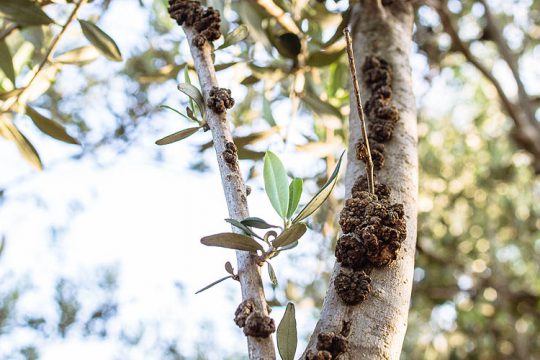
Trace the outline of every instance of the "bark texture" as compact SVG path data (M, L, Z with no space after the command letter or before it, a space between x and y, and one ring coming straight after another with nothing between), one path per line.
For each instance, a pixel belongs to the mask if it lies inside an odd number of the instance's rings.
M218 113L208 108L207 120L212 135L222 181L223 188L230 217L237 220L241 220L249 216L247 200L246 188L238 166L238 159L225 112ZM255 305L255 308L267 316L268 312L260 274L260 268L257 264L256 257L247 252L237 250L236 254L237 258L238 272L243 300L251 299ZM205 101L207 102L214 87L218 87L214 66L211 55L212 51L210 46L207 42L200 48L194 45L193 39L196 35L194 29L183 26L188 40ZM247 336L249 358L259 360L275 359L275 352L272 337L260 338ZM239 232L234 226L232 231Z
M398 108L401 118L396 125L392 140L385 144L385 166L376 173L377 180L391 187L391 201L404 204L407 223L407 237L400 250L396 261L383 269L374 269L371 274L373 291L364 302L354 306L346 306L336 293L333 283L340 270L340 265L336 263L319 321L309 343L307 350L315 350L318 334L322 332L339 333L350 326L348 358L353 359L399 359L406 330L413 276L416 236L418 172L416 112L409 59L412 45L413 7L409 1L364 0L355 5L351 19L352 34L357 67L361 67L367 55L379 56L389 62L393 70L393 104ZM347 197L350 195L354 181L365 172L364 164L356 159L355 145L361 137L361 127L353 96L351 96L350 135L346 179ZM369 99L370 91L362 84L361 92L364 100ZM359 77L362 82L362 73Z

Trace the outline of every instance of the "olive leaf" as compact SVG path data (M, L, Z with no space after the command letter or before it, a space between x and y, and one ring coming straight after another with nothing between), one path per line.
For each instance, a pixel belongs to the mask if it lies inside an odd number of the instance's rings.
M224 49L237 43L243 40L249 36L249 32L247 26L245 25L241 25L229 33L225 35L224 43L220 46L216 50L223 49Z
M254 236L262 240L263 240L259 235L254 232L245 225L239 221L235 220L236 219L226 218L225 221L238 228L245 232L247 235Z
M0 0L0 17L1 17L14 22L20 25L47 25L54 22L35 2L28 0Z
M213 246L232 249L252 252L256 253L258 251L264 251L263 246L249 236L233 233L220 233L204 237L201 239L201 243L207 246Z
M234 275L234 269L232 265L228 260L225 264L225 268L226 272L232 275Z
M319 191L304 207L293 220L293 223L297 223L308 217L320 207L330 194L337 182L342 159L345 152L343 152L340 157L336 166L332 174L328 180Z
M0 43L0 68L15 87L15 79L16 75L14 70L12 57L8 46L3 39Z
M279 228L279 226L269 224L264 220L260 218L256 217L249 217L242 220L241 223L247 226L248 226L260 229Z
M173 143L184 139L196 133L200 128L201 127L192 127L177 132L164 137L160 139L155 142L156 145L165 145Z
M42 170L43 166L39 154L35 148L19 129L15 126L11 120L0 114L0 134L4 137L14 142L22 156L32 165L38 170Z
M296 223L281 233L272 243L273 247L277 249L281 247L289 245L300 239L304 234L307 230L307 226L303 223Z
M96 25L88 21L78 19L82 30L85 37L91 43L106 57L111 60L120 62L122 60L122 56L118 47L112 38L102 30Z
M192 84L189 73L189 67L187 63L186 64L184 67L183 74L184 72L184 80L186 84L192 85ZM189 107L194 113L195 109L193 99L188 95L189 99ZM201 96L202 98L202 95Z
M79 141L68 134L63 125L55 121L44 116L31 107L26 105L26 113L40 130L51 137L69 144L80 145Z
M270 280L271 280L272 286L274 288L278 286L278 281L274 270L272 266L268 260L267 262L268 272Z
M273 153L267 150L265 157L263 170L265 189L268 197L272 205L279 215L284 219L286 219L289 200L288 180L286 172L282 163L278 157Z
M192 100L196 103L202 115L203 119L207 118L206 117L206 110L204 101L203 96L199 90L199 89L192 85L188 83L180 83L177 88L180 91L186 95Z
M323 100L309 90L306 90L302 99L305 105L316 115L320 116L325 115L334 117L339 120L341 120L343 116L339 110L327 102Z
M295 248L298 244L299 243L298 240L286 246L283 246L278 250L283 251L289 250Z
M307 57L306 63L307 65L317 67L323 67L331 64L338 60L345 52L345 48L344 47L340 49L336 49L332 51L330 50L323 51L323 50L312 53Z
M294 178L289 185L289 201L287 215L287 219L291 218L298 206L301 196L303 189L303 180L300 178Z
M87 45L70 50L63 53L54 58L53 61L57 63L65 64L69 64L82 65L87 64L95 60L99 57L99 52L96 47L91 45Z
M271 126L274 127L276 126L276 122L273 116L270 103L266 96L263 93L263 101L262 99L263 105L263 117L266 122Z
M216 285L225 280L233 277L233 275L229 275L217 280L201 289L194 293L197 294L198 294Z
M282 360L293 360L296 352L297 346L297 326L295 316L295 308L292 303L288 303L283 317L278 326L276 335L277 339L277 344L278 350Z

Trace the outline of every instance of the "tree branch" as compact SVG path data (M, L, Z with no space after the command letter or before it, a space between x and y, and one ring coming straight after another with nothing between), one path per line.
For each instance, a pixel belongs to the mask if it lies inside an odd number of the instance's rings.
M469 46L462 41L458 34L445 1L440 1L433 6L440 16L444 30L448 33L452 40L452 42L468 61L479 70L495 88L501 100L503 108L514 123L515 129L512 135L515 141L532 155L534 159L534 167L537 174L540 174L540 126L535 119L533 113L529 116L523 113L530 109L530 101L526 98L522 98L523 94L519 96L521 102L526 102L527 104L524 109L517 108L510 100L503 89L500 83L493 75L471 52ZM518 83L518 92L525 89L519 90L519 75L515 66L515 78ZM508 63L511 69L514 66ZM500 55L504 57L503 50Z
M345 324L350 324L350 333L348 337L350 357L356 359L399 359L406 330L413 274L416 236L416 206L418 179L416 114L415 101L412 89L411 69L409 59L412 46L412 32L414 15L411 3L397 3L384 6L382 15L369 11L366 4L377 7L378 2L365 0L353 7L351 20L356 62L362 65L366 56L379 56L386 60L393 69L393 92L392 101L400 113L400 120L396 123L392 140L385 144L385 165L378 173L378 179L391 188L391 202L403 204L407 226L407 237L403 242L396 261L386 267L373 269L371 275L373 292L359 305L349 306L342 301L335 290L334 281L342 268L340 264L336 262L325 298L319 321L310 340L307 350L315 351L318 335L322 332L341 333ZM362 136L359 115L351 110L349 121L349 146L346 178L345 182L347 195L351 194L352 187L357 178L365 174L364 165L354 157L356 153L355 145ZM367 94L369 90L366 86L362 86L362 93ZM356 105L351 95L351 108Z
M234 152L234 160L231 166L231 160L225 160L224 153L233 141L225 112L219 114L209 109L207 119L212 135L222 181L223 188L230 217L237 220L241 220L249 216L246 194L246 188L239 169L237 156ZM259 310L268 315L267 306L260 274L260 268L257 264L257 257L247 252L237 251L236 253L239 272L238 271L243 300L251 299ZM193 38L197 35L192 27L183 26L194 61L196 71L198 75L205 101L209 99L212 88L218 86L214 65L212 59L212 48L207 42L200 48L193 45ZM247 337L249 354L249 359L275 359L275 353L272 336L264 338ZM237 228L233 227L234 231L239 232Z
M506 40L503 38L502 33L497 23L497 21L493 15L490 8L485 0L478 0L484 6L487 23L487 30L492 37L502 57L508 65L516 81L518 92L518 102L519 100L521 110L525 112L530 122L535 123L536 122L529 98L520 76L517 58L516 56L509 47Z
M300 37L303 35L301 30L296 24L291 17L287 16L287 14L277 5L271 0L251 0L257 3L261 7L271 16L285 29L290 32L295 34Z

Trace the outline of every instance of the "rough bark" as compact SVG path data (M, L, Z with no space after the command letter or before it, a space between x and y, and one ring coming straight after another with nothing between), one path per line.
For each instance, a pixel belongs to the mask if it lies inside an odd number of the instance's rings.
M410 1L383 1L388 4L383 6L380 0L364 0L354 6L351 21L356 61L359 67L363 64L365 57L371 55L379 56L388 61L393 69L393 103L400 111L401 119L396 126L392 140L385 145L385 167L376 174L379 181L387 184L392 189L391 200L403 204L407 221L407 238L403 244L396 261L384 268L374 270L371 274L373 291L363 303L353 306L347 306L338 298L332 282L340 270L340 265L336 263L320 317L307 349L315 350L318 334L323 331L341 332L345 322L350 323L350 334L348 338L350 347L349 355L350 359L399 359L406 330L412 283L416 237L416 209L418 178L416 113L409 60L412 45L413 9ZM364 165L355 159L355 143L361 138L361 129L357 112L352 109L350 118L350 139L346 180L347 196L350 196L351 188L356 178L365 173ZM362 96L366 100L370 93L366 87L362 86ZM357 108L351 95L351 109ZM358 74L361 80L363 74Z
M241 175L237 156L235 151L232 158L227 144L233 143L232 137L225 112L217 113L208 108L207 121L212 135L222 181L223 188L230 217L237 220L241 220L249 216L245 183ZM252 299L257 309L268 315L267 306L260 274L260 268L257 264L256 257L247 252L236 251L239 278L243 300ZM205 103L209 99L212 88L218 86L215 70L211 55L212 50L209 44L205 43L200 49L193 45L193 39L196 34L192 28L183 26L185 31L201 86ZM260 338L247 336L249 358L258 360L275 359L275 352L272 337ZM232 231L239 232L234 226Z

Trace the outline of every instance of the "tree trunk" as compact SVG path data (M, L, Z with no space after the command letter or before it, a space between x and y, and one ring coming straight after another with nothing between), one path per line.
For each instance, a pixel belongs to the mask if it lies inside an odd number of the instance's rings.
M407 237L399 251L397 260L382 269L374 269L371 274L372 282L372 291L364 302L354 306L345 305L335 292L333 282L340 269L340 265L336 263L323 306L320 319L311 338L307 349L315 350L318 333L325 331L341 332L345 322L350 324L350 333L348 337L350 349L349 355L351 359L399 359L407 326L407 318L411 294L415 252L417 211L416 207L418 180L416 108L412 87L411 70L409 59L412 46L412 32L414 16L413 6L410 1L382 1L390 4L382 6L381 0L365 0L355 5L351 19L352 32L356 62L360 68L366 56L373 55L383 58L390 64L393 70L393 94L392 101L400 113L400 119L395 128L392 140L385 144L385 166L375 173L378 181L391 187L391 202L403 203L407 222ZM355 145L362 135L354 98L351 94L350 139L346 180L347 196L350 196L352 186L356 179L365 173L365 165L356 159ZM370 95L369 91L363 84L361 90L364 101Z

